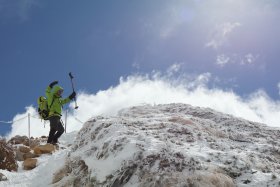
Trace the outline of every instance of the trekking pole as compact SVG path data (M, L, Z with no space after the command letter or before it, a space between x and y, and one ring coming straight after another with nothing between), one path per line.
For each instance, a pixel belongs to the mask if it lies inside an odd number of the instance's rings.
M73 78L74 78L71 73L71 71L69 74L71 81L73 92L76 91L74 89ZM79 109L78 108L76 100L76 97L74 97L75 105L75 109Z

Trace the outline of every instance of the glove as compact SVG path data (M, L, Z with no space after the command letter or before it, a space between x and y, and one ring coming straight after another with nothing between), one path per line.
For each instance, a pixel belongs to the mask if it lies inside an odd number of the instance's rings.
M69 97L70 101L71 100L76 97L76 92L74 90L71 95Z
M58 81L52 81L54 82L50 83L49 87L51 88L55 85L58 84Z

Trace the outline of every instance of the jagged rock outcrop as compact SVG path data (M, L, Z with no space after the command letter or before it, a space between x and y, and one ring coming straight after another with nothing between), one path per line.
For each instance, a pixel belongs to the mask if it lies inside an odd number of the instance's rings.
M17 166L17 161L23 161L23 166L24 170L30 170L35 168L38 160L33 158L39 157L42 154L51 154L55 151L55 147L51 144L40 145L40 143L46 141L47 137L43 137L34 139L33 136L30 140L25 136L19 136L17 135L9 140L7 144L4 140L0 141L0 169L5 169L11 171L17 171L18 165ZM34 147L33 150L30 148ZM29 142L31 142L29 147Z
M12 147L8 145L5 141L0 141L0 169L11 171L16 171L18 170L18 166L16 161L15 154Z

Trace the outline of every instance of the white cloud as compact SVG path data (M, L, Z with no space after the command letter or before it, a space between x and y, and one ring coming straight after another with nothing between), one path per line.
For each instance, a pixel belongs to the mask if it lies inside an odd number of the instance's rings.
M182 66L182 63L177 63L172 65L168 68L167 73L169 76L172 76L176 73L178 73Z
M152 104L183 103L190 104L194 106L208 107L224 113L231 114L235 116L258 122L265 123L272 126L276 126L280 127L280 101L274 101L268 97L264 91L260 91L253 93L247 98L243 98L231 91L225 91L221 89L208 89L207 84L212 77L210 73L201 74L191 79L186 79L179 84L170 77L160 76L160 72L155 75L145 75L141 76L137 75L133 75L126 78L121 78L120 82L117 86L106 89L93 94L82 92L78 94L77 102L79 106L78 110L73 110L74 103L70 104L70 111L67 123L67 132L78 130L83 126L78 120L84 122L93 116L102 115L115 115L120 109L145 103ZM48 135L49 129L49 123L44 129L44 124L38 119L31 118L31 136L35 136ZM14 123L9 137L17 135L28 135L28 122L26 117L25 119ZM36 117L36 110L31 106L26 108L26 112L15 116L13 120L15 121L24 117L29 113Z
M259 55L254 55L250 53L246 55L245 55L243 59L242 59L240 64L243 65L247 65L254 64L257 59Z
M196 79L192 82L190 84L194 85L191 87L194 88L195 88L199 86L200 87L202 86L203 87L207 85L207 84L210 80L212 76L211 73L207 72L208 73L205 73L198 75Z
M260 56L259 54L255 54L249 53L243 56L242 55L232 54L228 55L222 54L217 55L216 61L215 64L221 67L223 67L229 64L233 64L237 65L246 66L253 65L259 69L257 70L262 70L264 65L265 64L261 62L257 63L257 61Z
M223 54L219 55L218 55L216 60L216 64L219 66L223 67L227 64L230 63L230 57Z
M228 38L229 34L233 32L234 29L241 26L242 25L238 22L233 23L227 22L217 26L214 31L211 37L210 41L205 44L206 47L210 47L214 49L217 49L221 47L227 43L228 42Z

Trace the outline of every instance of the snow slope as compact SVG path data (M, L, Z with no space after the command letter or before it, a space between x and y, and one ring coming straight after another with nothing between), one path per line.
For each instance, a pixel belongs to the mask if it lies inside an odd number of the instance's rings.
M65 134L60 138L61 146L59 150L55 152L51 155L43 155L37 158L38 160L37 166L35 169L28 171L23 170L22 163L24 162L18 162L19 167L18 172L11 172L4 170L0 170L0 173L3 173L8 179L8 181L1 181L0 183L0 187L36 187L40 186L43 187L47 186L51 186L53 175L53 173L61 167L63 166L65 158L70 149L71 148L66 145L73 143L75 136L78 132L74 132L66 134Z
M228 187L233 186L243 187L252 186L256 187L271 186L280 186L280 145L279 141L280 129L269 127L263 124L256 123L217 112L207 108L194 107L184 104L168 104L164 105L146 105L123 109L115 116L108 117L100 116L88 120L77 134L73 133L63 135L60 141L63 148L51 155L47 155L40 158L37 168L30 171L19 170L18 174L0 170L0 172L7 176L10 181L0 182L0 186L79 186L138 187L147 187L152 186L156 187L197 186L203 187L220 186ZM66 145L72 144L71 149Z
M259 123L255 123L217 112L210 109L201 108L183 104L152 105L145 105L121 110L118 115L113 117L97 117L86 122L78 134L75 142L66 160L66 164L60 172L65 172L56 186L119 186L206 186L255 186L259 187L268 186L280 186L280 145L278 141L280 136L280 129L272 128ZM71 166L71 170L65 170Z

